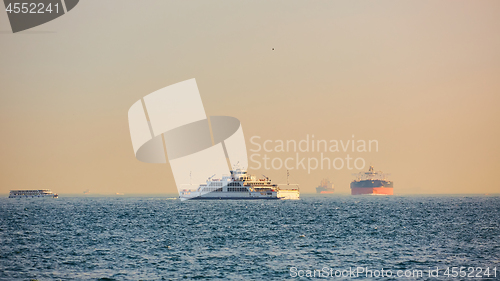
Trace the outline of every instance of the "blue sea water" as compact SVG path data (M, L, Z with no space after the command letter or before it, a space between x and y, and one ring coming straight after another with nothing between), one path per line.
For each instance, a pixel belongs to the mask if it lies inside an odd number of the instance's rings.
M139 197L90 198L82 197L51 199L16 199L0 198L0 280L180 280L203 279L238 280L275 280L298 279L291 276L325 268L347 272L349 268L361 267L371 270L390 269L393 275L398 270L423 270L424 276L407 278L403 280L428 280L428 268L437 268L440 279L457 280L443 276L447 267L497 268L497 280L500 275L500 197L490 196L387 197L383 196L305 196L299 201L181 201L162 197L149 198ZM319 277L317 270L315 278L299 278L305 280L353 279L327 276ZM357 279L381 279L360 274ZM393 276L382 280L395 280L402 279Z

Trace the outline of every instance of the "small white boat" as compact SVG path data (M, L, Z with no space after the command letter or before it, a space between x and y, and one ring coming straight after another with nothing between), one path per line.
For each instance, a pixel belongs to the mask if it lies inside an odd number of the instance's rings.
M58 194L54 194L51 190L47 189L42 189L40 190L11 190L9 196L9 198L34 198L45 197L58 198Z

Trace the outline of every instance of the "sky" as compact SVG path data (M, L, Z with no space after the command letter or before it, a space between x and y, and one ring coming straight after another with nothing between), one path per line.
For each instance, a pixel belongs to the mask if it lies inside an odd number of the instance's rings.
M104 1L82 1L66 15L32 29L12 34L6 12L0 13L0 194L10 190L48 188L59 194L79 194L88 189L91 194L153 194L177 192L169 164L144 164L134 157L126 114L132 104L151 92L184 80L196 78L207 116L224 115L236 117L241 121L250 157L255 146L249 140L256 135L263 140L303 140L308 136L328 140L378 140L378 152L328 153L328 157L361 157L369 165L390 174L395 194L500 193L500 183L495 179L500 167L500 51L500 1L163 1L108 0ZM349 193L349 185L358 169L295 170L290 171L290 181L299 184L303 193L312 193L323 178L327 177L335 184L337 194ZM286 182L286 169L267 169L249 169L251 174L268 176L276 182ZM271 158L295 157L295 152L269 152ZM300 157L319 157L319 153L303 153Z

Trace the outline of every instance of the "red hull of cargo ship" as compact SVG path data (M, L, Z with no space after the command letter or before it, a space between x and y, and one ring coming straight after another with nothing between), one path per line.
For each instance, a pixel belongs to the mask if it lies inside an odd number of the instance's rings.
M351 194L354 195L374 194L375 195L393 195L393 188L382 187L364 188L359 188L353 187L355 188L351 188Z
M320 194L332 194L335 192L331 191L321 191Z

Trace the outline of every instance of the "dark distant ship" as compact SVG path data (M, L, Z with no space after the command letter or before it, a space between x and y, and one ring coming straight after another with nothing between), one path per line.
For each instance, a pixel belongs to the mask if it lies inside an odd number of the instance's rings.
M386 179L387 174L380 172L375 172L372 165L370 166L369 171L364 173L362 171L358 174L354 174L358 177L353 181L352 181L350 186L352 195L361 195L365 194L378 195L393 195L393 182Z
M334 188L333 183L332 183L327 179L323 179L318 187L316 187L316 189L317 193L324 194L329 194L334 193Z

